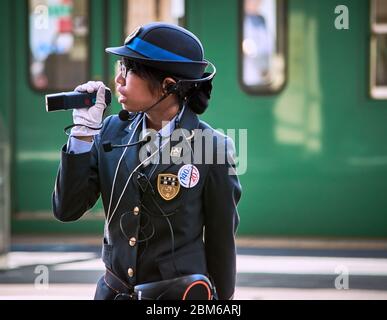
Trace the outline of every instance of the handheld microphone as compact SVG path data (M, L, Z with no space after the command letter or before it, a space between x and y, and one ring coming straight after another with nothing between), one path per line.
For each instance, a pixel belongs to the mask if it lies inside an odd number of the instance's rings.
M84 108L89 108L95 104L97 92L96 91L92 93L84 92L72 91L74 92L66 92L51 94L45 96L46 106L46 111L48 112L64 110ZM108 106L111 102L111 93L110 89L106 87L105 90L105 102Z
M114 145L109 141L104 141L102 144L102 146L105 152L111 152L113 149L118 148L122 148L134 146L143 143L147 143L151 141L151 136L149 135L143 138L143 139L133 143L121 145Z

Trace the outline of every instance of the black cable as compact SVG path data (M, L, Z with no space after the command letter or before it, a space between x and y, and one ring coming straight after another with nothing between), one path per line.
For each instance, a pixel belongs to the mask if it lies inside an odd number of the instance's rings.
M148 186L150 186L152 194L155 195L155 191L151 183L146 174L143 173L137 170L133 172L136 173L137 173L137 183L143 193L144 193L148 190ZM142 185L141 185L139 181L139 177L144 177L146 181L146 188L144 189Z
M71 125L70 125L64 128L64 133L68 136L69 136L72 134L67 132L68 130L73 128L74 127L79 126L83 126L92 130L101 130L103 126L103 124L99 125L101 126L97 128L86 126L88 125L78 124L73 124Z
M180 272L176 266L175 259L175 245L174 232L172 224L169 217L177 213L177 210L176 210L170 214L166 214L154 198L155 197L151 196L152 200L167 222L170 231L171 239L171 248L172 262L175 270L178 275L181 276ZM144 190L140 184L140 187L144 194L150 184L152 190L153 196L155 193L153 187L148 176L136 170L135 172L139 175L144 176L147 184L145 190ZM145 242L147 248L148 242L154 236L155 232L155 228L153 223L151 221L152 227L152 232L151 236L141 240L137 239L137 243ZM155 104L146 109L143 113L145 113L154 107L164 99L170 95L167 93L160 98ZM180 123L179 119L181 109L179 109L178 113L175 120L175 127L180 128ZM122 219L120 219L120 227L121 231L127 240L129 239L122 225ZM158 151L159 160L160 162L161 140L158 147ZM151 178L157 167L157 164L152 170L150 176ZM142 203L142 207L150 213L148 214L153 216L150 210L148 210ZM147 234L143 231L145 227L139 230L145 235ZM193 157L193 152L191 147L191 154ZM149 216L149 222L151 219ZM140 258L144 255L142 254Z
M142 242L150 240L154 236L155 232L155 228L153 224L154 223L150 223L152 224L152 234L145 239L136 239L137 243L142 243ZM119 222L120 228L120 229L122 233L129 242L130 240L130 238L129 238L124 230L122 223L122 218L120 218L120 224Z
M175 248L174 231L171 223L168 217L174 215L178 212L176 210L170 214L166 214L164 211L157 202L155 198L152 195L151 198L154 203L161 213L162 215L166 220L168 224L170 230L171 238L171 245L172 259L173 265L177 274L182 275L176 266L175 261L175 256L174 254ZM141 173L140 174L146 178L147 184L151 186L152 191L153 191L153 187L149 179L145 174ZM141 206L153 216L153 215L149 209L143 204ZM155 231L153 223L152 222L153 230ZM120 220L120 227L121 225L121 218ZM123 232L122 227L121 230ZM127 238L126 233L125 236ZM153 238L153 233L152 236ZM149 237L148 240L150 239Z
M164 211L158 204L156 200L152 197L151 197L153 201L156 205L160 211L162 215L166 220L168 224L170 231L171 236L172 256L172 260L175 271L179 274L177 275L181 275L181 274L177 267L176 268L174 252L175 249L174 234L173 228L171 223L169 219L169 216L178 213L176 212L168 216Z

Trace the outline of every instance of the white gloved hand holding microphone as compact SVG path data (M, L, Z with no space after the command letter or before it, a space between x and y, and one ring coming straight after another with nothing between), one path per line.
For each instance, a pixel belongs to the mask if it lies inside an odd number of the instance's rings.
M93 141L93 136L98 134L100 130L94 130L89 128L97 128L101 127L103 115L104 111L106 107L105 98L105 85L100 81L90 81L75 88L75 91L92 93L97 91L96 100L95 104L92 107L88 108L73 109L73 123L78 125L71 129L71 136L86 141Z

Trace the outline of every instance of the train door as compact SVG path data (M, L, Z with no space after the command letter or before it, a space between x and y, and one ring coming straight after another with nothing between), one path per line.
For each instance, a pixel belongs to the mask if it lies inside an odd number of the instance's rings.
M110 44L122 43L122 1L92 0L29 0L12 2L12 11L14 16L12 30L13 34L14 54L11 64L14 71L14 104L12 108L13 181L12 194L12 229L16 232L101 232L103 224L103 215L100 201L89 215L76 224L61 224L53 218L51 207L51 196L60 158L61 146L66 143L67 138L62 129L72 123L71 111L47 113L45 109L45 94L54 92L71 91L78 85L89 80L101 80L110 85L114 70L113 62L103 50ZM114 102L108 112L114 112L119 106Z

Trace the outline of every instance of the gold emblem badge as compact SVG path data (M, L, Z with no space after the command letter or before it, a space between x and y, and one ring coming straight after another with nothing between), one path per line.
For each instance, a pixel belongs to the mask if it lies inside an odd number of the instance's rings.
M157 185L158 191L161 197L167 201L171 200L175 198L179 192L180 188L180 184L176 175L172 174L159 174L158 176Z

